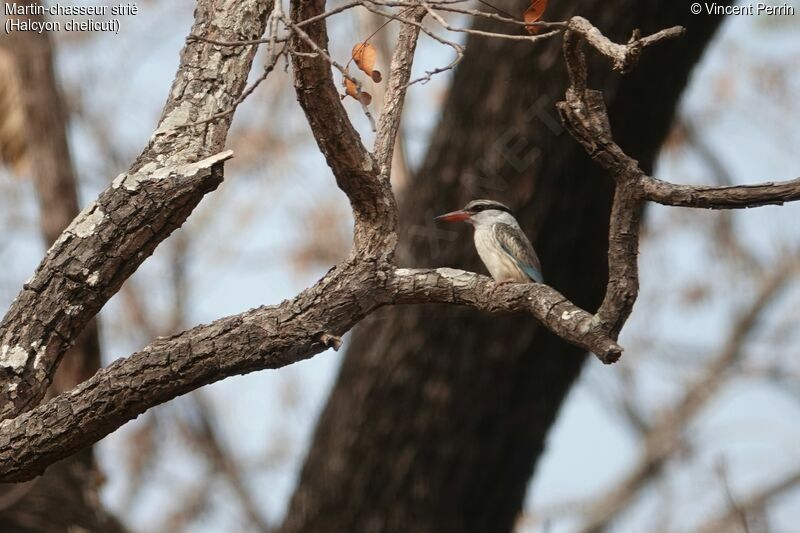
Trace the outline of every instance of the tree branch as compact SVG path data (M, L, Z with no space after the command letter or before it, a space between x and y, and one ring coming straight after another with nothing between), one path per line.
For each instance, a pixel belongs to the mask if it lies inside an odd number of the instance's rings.
M6 418L30 408L41 400L62 356L85 326L122 284L169 234L183 223L205 194L216 188L222 179L222 161L230 157L230 153L221 153L232 117L226 116L215 122L177 131L175 127L188 121L200 120L230 106L244 89L255 51L251 48L228 49L193 40L184 47L178 71L158 127L148 145L129 170L122 175L77 217L50 249L32 277L24 286L0 325L0 417ZM221 2L202 0L198 4L193 34L225 39L256 38L264 32L270 0L228 0Z
M637 31L627 45L612 44L584 19L572 18L564 37L564 52L572 84L559 108L565 123L590 156L615 178L616 190L609 236L609 282L604 300L596 316L583 311L550 287L540 284L497 285L487 277L450 269L397 269L392 261L397 241L397 211L388 173L418 32L422 30L420 9L404 24L392 64L388 98L376 144L376 157L369 153L346 115L332 77L323 0L292 0L290 21L275 3L276 14L292 32L291 51L297 95L315 138L342 191L349 197L355 218L354 253L313 286L280 305L263 307L156 340L143 350L113 363L70 392L0 423L0 480L29 480L53 462L91 444L153 406L197 388L232 375L285 366L340 344L340 337L373 310L385 305L412 303L445 303L463 305L489 312L526 312L564 339L594 353L606 364L618 360L623 349L615 342L638 294L637 250L641 208L648 194L644 185L649 179L613 140L601 94L586 88L586 68L581 46L587 41L624 72L634 66L643 48L682 33L677 27L640 39ZM232 115L216 115L239 101L256 47L217 45L211 42L255 42L265 29L269 0L200 1L192 34L157 132L129 172L123 175L75 220L53 247L0 326L0 365L9 377L0 388L0 413L8 417L36 404L61 355L77 333L159 243L185 220L202 197L221 182L221 164L232 153L221 152Z
M650 200L669 205L711 208L740 208L785 202L800 199L800 179L779 183L770 183L747 186L703 187L671 184L649 176L641 170L637 161L630 157L614 142L602 93L587 88L587 68L582 46L585 41L611 61L615 70L626 72L635 66L643 49L659 42L681 36L685 30L680 27L669 28L642 39L637 29L626 46L614 43L582 17L574 17L568 22L564 37L564 55L570 79L565 101L556 104L563 122L574 138L582 145L589 156L615 179L616 187L610 222L608 259L609 277L605 297L597 313L597 319L612 337L616 338L629 316L638 295L638 248L640 220L645 201Z
M592 315L576 307L552 288L541 284L497 285L488 277L453 269L377 269L369 262L352 260L334 268L311 288L277 306L267 306L196 327L174 336L158 339L141 351L114 362L74 389L13 419L0 422L0 481L19 481L32 478L53 462L95 442L148 409L204 385L231 376L259 370L279 368L308 358L327 349L326 339L341 337L370 312L384 305L420 303L443 303L467 306L488 312L526 312L565 339L595 353L605 362L613 362L623 350L594 323Z
M525 312L531 314L546 327L564 339L593 353L604 363L613 363L621 356L622 348L599 327L592 315L576 306L555 290L545 284L512 284L496 285L490 278L465 271L447 268L433 269L399 269L395 271L393 295L395 303L446 303L467 306L488 312Z
M325 0L292 0L290 28L293 32L292 46L297 53L292 55L292 60L297 98L304 111L314 136L320 149L333 173L339 188L347 195L352 207L355 221L355 253L362 255L382 255L388 259L393 253L397 240L397 221L395 200L390 188L379 180L380 170L376 161L363 144L359 135L349 120L333 81L330 63L320 54L308 55L317 48L326 51L328 47L326 19L319 19L311 24L300 25L304 20L323 15Z
M616 185L610 221L608 258L609 274L605 297L597 313L598 322L615 338L629 316L638 294L638 250L640 219L643 203L638 184L644 174L637 162L625 154L613 139L602 93L586 89L586 64L582 49L583 38L589 40L588 35L602 47L607 45L598 37L599 31L585 29L586 20L578 17L570 20L569 27L577 26L584 34L568 29L564 35L564 54L571 82L566 94L566 101L556 104L563 122L575 139L581 144L592 159L611 174ZM638 50L640 46L634 42L627 46L615 45L604 52L625 67L638 56L626 50Z
M781 182L770 182L750 185L708 186L679 185L670 183L645 175L642 180L643 193L647 199L664 205L697 208L720 209L735 209L755 207L767 205L781 205L786 202L800 200L800 178Z
M569 30L580 35L594 48L600 53L612 61L613 69L623 73L629 72L637 64L643 49L649 46L660 43L662 41L682 36L685 32L685 28L678 26L662 30L645 38L641 38L639 30L635 30L629 42L625 45L615 43L606 37L585 18L577 16L569 20L567 26Z
M7 52L15 67L13 74L6 76L1 85L15 79L22 88L19 109L23 114L22 127L13 135L25 145L24 159L29 167L39 205L40 230L46 247L51 246L80 211L78 200L79 181L73 164L67 132L70 117L55 73L53 36L48 32L22 31L0 37L0 53ZM32 524L42 531L49 529L84 529L122 532L126 530L99 500L97 479L102 476L95 459L90 447L57 464L43 476L30 482L23 497L14 500L12 505L0 506L0 523L8 530L26 529ZM62 363L54 374L48 396L64 392L92 376L102 364L97 320L91 320L77 337L71 349L63 356ZM0 487L2 497L15 494L20 486ZM23 17L44 23L47 18L37 14ZM16 15L15 20L24 20L22 15Z

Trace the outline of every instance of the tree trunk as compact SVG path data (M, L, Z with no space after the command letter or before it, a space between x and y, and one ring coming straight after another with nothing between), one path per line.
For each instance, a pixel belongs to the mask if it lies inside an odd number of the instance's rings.
M321 417L283 527L284 532L339 531L490 532L511 530L523 504L526 487L566 393L579 374L586 355L553 336L527 318L511 316L501 319L462 309L430 306L387 310L365 323L354 335L337 382ZM467 226L451 234L430 222L433 216L459 207L474 198L489 197L509 203L540 254L546 282L580 305L594 312L602 296L607 275L606 252L612 182L588 158L560 124L553 105L562 98L567 84L559 38L531 46L524 43L471 38L464 60L457 69L439 127L433 136L426 161L407 186L401 209L404 262L417 265L464 267L485 271L478 261ZM613 39L625 42L635 27L647 34L678 23L689 28L685 38L646 51L639 66L629 76L619 76L601 59L590 53L590 86L604 90L617 142L650 171L690 72L722 18L691 15L687 5L678 1L566 0L550 4L545 19L555 21L582 14ZM524 4L506 1L499 7L521 14Z
M15 86L22 89L18 99L24 118L21 131L13 132L21 138L26 166L33 178L40 210L40 225L43 241L49 247L79 212L77 182L67 140L67 111L55 76L51 39L47 33L17 32L2 37L0 50L10 57L16 79ZM42 476L30 482L0 487L0 531L46 532L71 531L77 529L93 531L115 531L123 529L103 508L97 493L101 480L90 448L54 465ZM66 391L92 376L100 365L100 350L97 325L94 319L82 332L58 369L49 392L50 396ZM35 15L25 19L44 20Z

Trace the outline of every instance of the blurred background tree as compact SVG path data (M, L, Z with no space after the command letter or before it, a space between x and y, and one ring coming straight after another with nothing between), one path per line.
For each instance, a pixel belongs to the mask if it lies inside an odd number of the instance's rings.
M799 432L790 422L799 412L792 308L797 306L796 206L746 212L712 213L650 209L641 255L642 292L632 320L623 332L627 355L616 367L603 368L525 319L489 320L468 311L438 307L388 309L364 323L348 342L345 358L330 353L276 372L232 378L153 410L96 446L104 481L101 505L134 531L263 531L284 522L284 530L468 530L479 531L600 530L613 522L621 530L786 530L798 522ZM402 201L403 262L480 269L467 234L434 226L429 219L474 197L493 197L511 203L542 256L547 281L582 306L595 307L604 284L609 182L562 130L553 106L567 85L557 41L531 47L474 38L459 69L411 90L395 177ZM238 114L228 145L237 152L225 183L112 300L101 315L103 364L185 326L290 296L348 253L350 214L309 134L285 73L276 71ZM614 39L623 40L635 26L648 33L676 23L690 28L686 38L652 51L633 74L623 77L596 68L594 84L605 91L617 141L646 167L675 182L736 183L796 177L796 164L797 22L794 17L693 17L681 3L573 0L551 3L546 20L585 15ZM85 203L128 165L153 128L191 17L192 3L150 1L124 23L120 35L63 33L52 35L56 78L31 80L12 68L3 69L0 99L4 176L0 177L0 256L7 267L0 275L0 301L9 302L40 259L49 216ZM55 96L44 96L52 125L32 137L69 157L58 139L66 126L81 194L46 186L29 140L33 122L22 99L50 91L63 94L63 116ZM378 26L373 17L351 13L330 20L332 51L340 58ZM4 523L37 493L56 495L44 482L55 470L34 483L9 487L0 500ZM420 72L449 62L449 51L425 39L418 54ZM0 63L8 67L14 46L3 33ZM390 24L380 34L385 58L396 29ZM718 24L725 24L683 89ZM348 103L365 136L370 135L357 106ZM57 524L30 523L22 529L53 531ZM504 2L497 6L516 14L525 6ZM51 519L68 507L47 503ZM70 481L85 489L88 479Z

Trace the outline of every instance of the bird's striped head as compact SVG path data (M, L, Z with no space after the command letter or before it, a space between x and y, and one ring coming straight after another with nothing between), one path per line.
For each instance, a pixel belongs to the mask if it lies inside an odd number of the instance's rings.
M513 217L509 207L499 202L486 199L478 199L470 202L461 210L455 211L436 217L436 220L449 222L464 221L468 221L474 224L495 219L499 217Z

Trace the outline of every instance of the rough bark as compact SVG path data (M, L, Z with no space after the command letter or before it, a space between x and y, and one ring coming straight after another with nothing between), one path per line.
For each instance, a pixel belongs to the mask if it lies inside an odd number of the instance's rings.
M42 398L63 355L105 302L171 232L182 224L204 195L218 186L222 179L222 162L231 155L222 151L233 113L193 126L192 122L201 122L233 106L244 89L255 51L254 47L220 47L194 39L183 48L181 63L159 124L148 145L129 170L115 179L112 185L78 215L55 242L32 277L24 286L0 324L0 417L6 418L35 406ZM200 1L196 10L193 35L230 40L254 39L263 35L271 2L267 0L226 0L220 2Z
M734 185L722 187L709 187L668 184L651 177L645 177L644 186L648 199L665 205L703 207L713 209L725 209L745 207L754 207L762 205L781 205L785 202L796 200L800 194L800 178L781 182L770 182L748 185Z
M526 485L563 399L579 373L584 359L583 351L567 345L525 317L494 321L469 310L457 311L429 306L411 309L389 309L357 331L316 432L283 528L285 532L316 531L510 531L521 507ZM402 259L406 262L478 268L478 261L466 230L450 241L427 227L430 218L480 196L496 197L517 207L518 218L536 244L548 283L585 309L596 309L602 299L607 273L608 224L613 187L609 180L562 129L553 108L567 86L559 41L534 47L477 38L469 41L465 59L457 70L445 110L423 166L410 183L401 207ZM589 0L551 3L548 20L564 20L572 15L584 15L616 42L624 42L635 27L647 34L677 23L688 27L687 37L656 50L633 73L621 78L596 69L596 56L590 56L592 85L605 93L616 141L649 172L690 72L721 18L690 15L685 4L652 0L639 2ZM499 7L511 12L522 12L523 4L506 2Z
M560 335L591 343L582 346L602 354L619 354L621 348L601 331L592 328L593 316L573 306L560 294L548 286L537 284L516 284L497 287L489 277L452 269L395 269L388 263L374 263L354 258L335 267L315 285L277 306L266 306L190 329L174 336L158 339L139 352L116 361L70 391L16 417L0 422L0 481L21 481L30 479L58 460L80 451L152 407L207 384L234 375L289 365L341 344L340 337L371 312L384 305L434 302L470 306L490 313L527 312Z
M645 198L691 206L693 194L701 207L746 207L749 190L754 205L798 198L800 183L780 184L765 192L764 187L714 190L675 187L645 175L655 149L655 139L643 167L627 155L611 136L600 93L587 90L585 64L577 44L584 40L624 72L634 66L645 47L681 33L678 27L616 45L581 16L548 26L560 28L538 37L514 36L509 40L532 43L564 33L564 50L571 83L559 108L570 131L588 153L617 183L607 251L610 278L602 305L594 315L579 308L557 290L542 284L497 285L481 275L450 269L403 269L393 263L398 218L387 174L417 36L423 11L414 9L401 30L388 85L388 100L379 123L375 154L367 152L348 120L334 89L329 63L341 69L326 53L327 39L322 0L292 0L291 21L276 2L271 21L282 21L290 32L297 94L318 144L355 213L354 247L349 258L292 300L229 317L154 342L145 349L104 369L75 389L0 424L0 480L27 480L57 459L73 454L147 409L200 386L234 374L290 364L341 344L340 336L378 307L406 303L453 303L485 311L525 311L561 338L611 363L622 354L615 337L635 303L638 283L636 260L639 213ZM206 143L221 147L232 112L249 90L242 92L243 71L252 59L252 53L231 53L262 41L247 38L232 43L223 31L220 39L195 34L186 49L164 117L143 156L70 225L53 246L32 280L40 285L25 295L31 308L66 305L53 310L40 337L2 346L0 365L7 370L5 414L20 412L39 398L41 385L50 379L64 350L91 316L96 294L85 287L99 287L101 299L138 266L138 261L187 216L198 199L221 179L221 164L231 153L206 154ZM535 448L558 399L527 397L522 389L505 389L487 402L483 397L473 410L492 419L447 418L444 433L454 447L466 434L472 447L444 449L450 464L433 472L444 487L460 474L465 482L449 491L448 502L467 496L463 515L444 516L412 459L417 450L401 449L386 471L401 463L402 484L388 485L380 479L374 488L412 483L405 507L392 498L378 517L356 517L354 526L375 529L449 527L460 530L477 523L470 516L479 512L480 529L510 525L509 509L520 502L501 492L484 508L469 505L475 478L483 485L501 480L521 498L525 479L505 466L532 465L535 458L521 453L488 474L480 472L481 452L501 453L518 442L513 438L532 435ZM535 176L548 166L540 152L524 161L504 144L525 139L523 129L517 124L498 131L499 140L476 168L485 174L465 183L478 190L505 184L505 192L525 193L505 182L503 173L534 175L533 184L553 200L567 191ZM443 381L423 384L423 425L398 410L385 412L406 417L399 428L409 434L435 428L436 418L453 407L453 383ZM467 362L482 373L477 380L463 372L456 381L495 392L484 376L520 378L519 368L503 368L511 332L488 369L481 358ZM531 434L522 431L516 418L510 426L485 407L515 407L532 398L546 403ZM197 23L210 14L213 27L237 28L235 19L254 6L245 2L210 6L200 2ZM43 317L17 310L4 319L7 340L24 339ZM671 108L659 102L645 127L666 129ZM75 255L82 265L111 266L110 271L83 269L84 281L61 262ZM664 82L674 99L689 67L682 63L677 85ZM378 426L364 425L382 441L389 424L377 419ZM462 459L472 460L477 468L466 475L454 469ZM512 106L496 105L482 119L490 122ZM213 111L221 92L229 96L225 112ZM626 85L608 83L607 92L624 96ZM624 129L636 149L643 136L632 129ZM571 206L572 214L558 230L569 229L580 211ZM547 358L535 363L538 369L560 369ZM547 123L548 117L529 109L522 115ZM405 369L389 378L401 383L414 372ZM448 152L442 160L432 157L432 166L454 164ZM132 206L120 206L126 195L143 191L144 197L130 198ZM205 84L191 85L207 75L215 91L211 96ZM350 479L350 471L337 470L344 461L337 457L332 470ZM407 514L421 508L425 512L417 525ZM560 162L568 170L582 169L581 161ZM384 447L370 443L368 451L381 450L380 462L385 465ZM501 33L477 32L472 34L506 39ZM605 205L594 197L579 207ZM501 431L484 440L487 426ZM341 521L351 520L337 508L333 510ZM470 331L479 341L488 337L478 330ZM577 369L580 358L573 358L567 368ZM32 390L19 388L20 382L37 385ZM565 382L555 382L556 392L565 390ZM552 133L560 133L555 121L548 124ZM450 137L443 137L437 147L446 147ZM120 258L131 263L118 268ZM502 511L493 517L485 509ZM65 325L68 331L48 330ZM710 33L712 23L700 27Z
M305 114L318 145L333 173L337 184L350 200L355 223L354 238L355 253L359 255L383 255L387 260L393 255L396 244L397 215L395 198L390 188L384 187L387 177L381 177L377 161L365 147L343 108L339 94L332 77L330 64L319 54L314 57L292 54L292 61L295 77L295 87L298 100ZM304 53L317 52L329 48L326 21L322 20L302 28L292 27L301 33L293 35L293 43L297 51ZM291 19L287 24L296 24L324 12L325 0L311 0L291 3ZM387 127L381 123L381 134ZM399 108L394 118L399 121ZM393 147L386 147L390 154Z
M54 70L52 41L47 32L15 32L0 39L0 50L6 52L13 62L15 79L19 87L25 87L20 93L20 102L24 118L22 131L18 132L25 147L25 156L30 175L33 179L39 210L40 233L47 247L52 245L79 212L77 180L67 138L68 111L64 102ZM54 378L53 389L55 393L62 392L91 376L101 364L97 326L92 320L78 338ZM24 18L43 22L42 16L30 15Z
M286 19L277 3L272 20L282 20L293 33L293 45L302 50L307 45L313 53L294 53L297 94L316 139L341 188L349 198L355 214L354 247L349 258L330 270L325 277L290 301L233 316L156 341L143 350L100 371L78 387L0 424L0 480L27 480L57 460L86 447L149 408L208 383L242 372L283 366L314 355L326 347L340 347L342 334L379 306L408 303L452 303L487 311L518 311L528 313L560 337L594 353L607 364L618 359L622 350L598 318L575 306L559 292L544 284L497 285L481 275L450 269L397 269L392 260L395 248L397 215L387 172L402 104L387 105L380 120L376 154L365 151L334 92L327 54L320 44L326 41L321 1L297 0L292 3L292 20ZM152 175L122 174L97 201L115 198L113 189L139 190L142 180L157 180L168 200L176 192L167 178L177 178L178 189L198 187L204 175L215 177L221 161L231 156L227 151L198 161L158 169ZM421 25L413 19L400 31L401 48L395 49L387 94L400 99L410 77L410 57ZM72 223L57 242L94 235L96 226L108 225L114 230L157 212L129 210L118 220L106 225L104 215L97 217L97 202ZM101 263L108 250L106 241L96 240L79 245L85 260ZM21 365L22 349L10 349L3 355L13 371ZM47 380L54 367L44 370L36 365L48 353L38 353L33 365L39 381ZM189 40L239 49L254 42L228 44L199 36ZM154 138L182 131L180 127L162 123ZM193 145L193 137L179 134L174 144ZM216 114L191 127L203 126L230 113ZM25 379L28 369L23 366L15 377ZM90 286L104 277L92 272ZM41 268L51 268L52 257L46 257ZM16 393L14 378L7 388Z
M49 247L78 213L78 187L67 138L67 111L55 76L52 41L48 33L17 32L0 38L0 48L12 59L14 80L25 91L20 91L20 110L24 118L19 137L24 146L27 166L33 179L39 206L40 229L44 243ZM115 519L107 513L99 500L98 489L101 479L90 448L57 464L44 476L25 484L3 486L0 490L0 499L6 503L0 506L0 522L4 531L25 531L54 532L75 529L115 531L122 529ZM56 372L50 394L54 395L68 390L91 376L100 366L100 349L97 325L93 319L86 327L65 356L65 361ZM43 18L34 15L26 18L39 20Z

